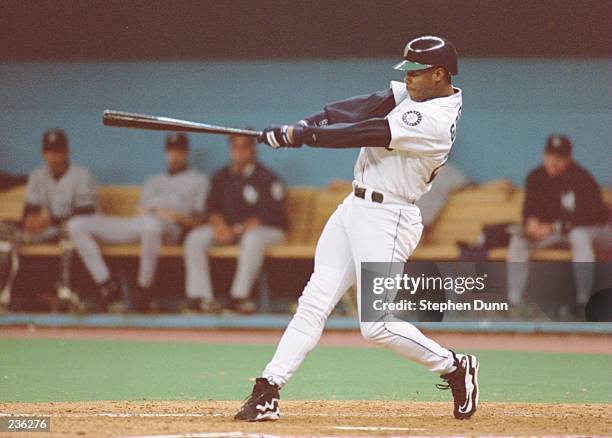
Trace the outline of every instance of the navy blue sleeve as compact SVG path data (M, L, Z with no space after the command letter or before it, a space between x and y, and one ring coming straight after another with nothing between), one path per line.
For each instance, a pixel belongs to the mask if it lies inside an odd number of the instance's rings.
M391 141L391 132L387 119L375 118L355 123L341 123L325 126L296 126L294 129L294 138L298 143L316 147L340 148L375 147L388 147Z
M389 89L368 95L359 96L326 105L323 111L312 115L302 120L309 126L322 126L340 123L353 123L374 118L384 118L395 106L395 100L391 87Z
M216 213L224 215L224 203L223 201L224 197L224 193L223 168L214 174L211 182L211 186L209 192L205 209L205 214L207 218L212 214Z
M591 174L584 170L577 172L577 177L573 185L576 187L576 205L575 212L572 216L572 224L565 227L568 228L579 226L587 226L598 225L604 223L608 220L608 212L602 198L601 190L598 184Z
M286 204L286 185L276 175L271 172L261 169L264 176L260 189L261 195L261 199L259 203L259 220L265 225L287 229Z
M526 224L528 218L532 216L542 220L544 215L541 210L542 200L538 193L538 189L540 185L537 180L537 172L531 172L528 176L526 181L522 215L523 219L523 224Z

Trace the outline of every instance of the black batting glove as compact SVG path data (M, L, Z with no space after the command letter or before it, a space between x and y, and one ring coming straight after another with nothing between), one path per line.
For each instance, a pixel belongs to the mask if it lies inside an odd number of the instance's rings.
M259 143L267 144L273 148L288 147L301 147L302 143L294 135L297 127L293 125L271 125L263 130L261 135L257 139Z

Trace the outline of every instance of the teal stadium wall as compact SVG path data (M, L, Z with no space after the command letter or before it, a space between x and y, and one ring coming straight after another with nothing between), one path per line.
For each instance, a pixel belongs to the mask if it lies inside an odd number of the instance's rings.
M102 127L101 112L107 108L205 121L213 124L236 125L246 123L259 128L271 123L292 122L319 109L327 102L386 88L390 79L401 80L401 74L390 69L396 59L366 59L275 61L53 62L0 62L0 170L25 173L40 163L40 136L47 127L63 127L69 135L74 161L90 167L101 184L137 184L163 167L162 133ZM611 60L464 59L455 83L464 89L464 110L451 160L477 182L507 177L520 186L527 171L540 161L543 142L550 132L566 132L575 143L575 156L604 185L612 185L609 169L612 139L610 94ZM273 151L261 147L260 158L292 185L324 185L334 178L351 178L356 150L328 151L310 149ZM192 135L193 165L210 173L227 160L226 140L220 136Z

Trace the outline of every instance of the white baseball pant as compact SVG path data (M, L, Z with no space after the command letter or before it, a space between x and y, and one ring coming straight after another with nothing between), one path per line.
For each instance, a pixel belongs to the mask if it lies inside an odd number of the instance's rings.
M281 243L284 238L284 231L277 227L261 226L245 232L240 239L240 254L237 261L236 271L230 291L231 297L237 299L247 299L253 284L262 269L265 251L268 246ZM186 275L186 297L212 300L214 296L212 287L208 257L206 251L215 243L213 229L209 224L192 230L186 237L184 245L184 252Z
M405 262L417 246L423 229L419 208L412 204L394 202L376 203L356 197L351 193L330 217L319 239L316 250L314 271L299 300L297 311L284 333L271 362L266 367L262 375L280 386L285 384L308 354L318 343L328 316L348 288L357 282L358 304L361 291L360 262ZM393 322L360 322L362 336L369 341L386 347L405 357L421 364L431 371L442 374L451 372L455 369L451 352L427 337L411 324L403 321ZM368 192L365 199L371 199Z
M103 258L98 242L112 244L123 244L140 242L140 262L138 276L138 286L145 288L150 287L153 282L159 257L159 251L162 243L177 243L182 235L180 226L166 222L150 214L145 214L131 218L114 217L101 214L77 216L68 221L68 233L85 266L97 284L102 284L110 278L110 272Z

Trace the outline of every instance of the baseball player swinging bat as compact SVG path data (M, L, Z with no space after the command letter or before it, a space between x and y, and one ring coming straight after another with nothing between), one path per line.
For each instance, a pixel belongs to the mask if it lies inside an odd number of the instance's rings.
M248 421L276 420L280 418L280 391L319 341L329 315L350 286L356 285L358 300L363 292L362 287L361 264L370 261L398 262L402 268L417 246L423 231L420 209L414 203L429 190L436 172L446 161L455 139L462 108L462 90L452 85L452 76L458 74L458 56L454 44L440 37L425 35L410 40L404 50L403 60L393 68L404 72L404 82L392 81L386 90L325 105L322 110L291 125L272 125L264 129L257 140L275 148L285 147L360 148L354 170L353 190L329 217L317 242L313 272L300 297L295 315L289 323L272 358L255 381L252 392L234 416L235 420ZM391 312L380 317L360 319L360 330L364 338L373 343L384 346L440 375L443 382L437 388L451 390L454 404L453 414L456 419L468 419L477 411L479 397L478 375L479 363L475 355L455 353L429 338L409 322L398 320ZM395 268L390 265L387 272L394 273Z
M103 124L109 126L155 130L192 132L227 135L240 135L257 137L261 135L261 131L218 126L208 124L189 121L165 117L147 115L109 110L103 111Z

